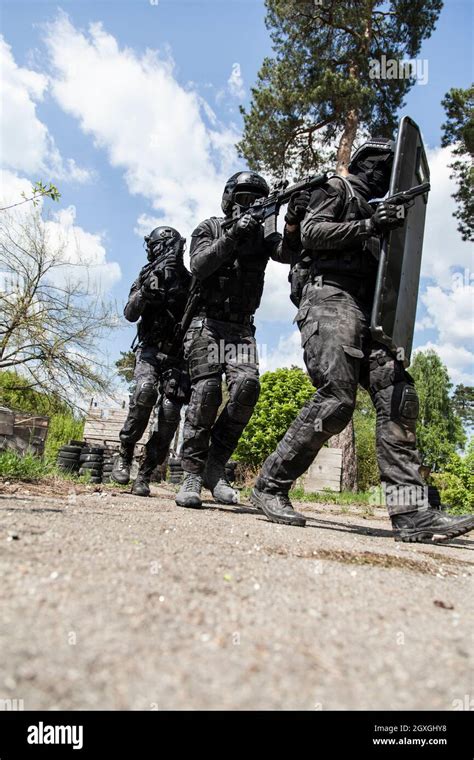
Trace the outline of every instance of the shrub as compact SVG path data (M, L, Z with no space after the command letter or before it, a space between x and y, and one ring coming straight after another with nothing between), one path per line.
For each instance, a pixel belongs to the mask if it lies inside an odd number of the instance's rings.
M276 446L300 411L305 402L314 394L315 390L307 374L301 368L293 367L280 369L264 373L261 379L261 391L259 399L253 414L240 440L233 458L253 467L259 467Z

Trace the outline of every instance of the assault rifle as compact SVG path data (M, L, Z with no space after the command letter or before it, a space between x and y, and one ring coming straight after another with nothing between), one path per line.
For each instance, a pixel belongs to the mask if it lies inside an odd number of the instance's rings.
M274 187L268 197L264 197L257 199L247 211L240 213L235 205L235 213L233 217L221 223L222 230L226 230L233 226L237 220L249 212L256 219L264 224L264 231L265 237L268 237L277 231L277 219L281 207L288 203L294 193L305 191L311 191L327 182L328 176L325 172L324 174L308 176L294 184L290 185L288 181L280 182Z

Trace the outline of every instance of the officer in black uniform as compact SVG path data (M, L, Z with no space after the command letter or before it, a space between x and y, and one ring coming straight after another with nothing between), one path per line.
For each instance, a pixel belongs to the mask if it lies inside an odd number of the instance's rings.
M185 339L185 355L189 362L192 393L185 420L182 462L185 478L176 500L179 506L200 507L203 482L211 490L216 501L227 504L237 502L237 495L226 479L225 466L236 447L240 437L252 414L259 395L259 372L253 320L263 292L265 269L270 258L289 264L300 247L299 221L303 218L309 199L309 193L296 194L290 202L286 219L287 223L283 237L278 232L265 239L263 226L247 211L256 199L269 196L269 189L265 180L255 172L245 171L234 174L225 186L222 203L225 218L210 218L201 223L193 233L190 253L191 270L200 282L200 306ZM224 373L230 398L218 416L222 400L221 382ZM237 221L224 231L221 224L235 217Z
M420 473L420 460L416 445L416 426L419 404L413 380L397 357L385 346L371 339L370 320L378 264L377 258L382 234L404 224L403 208L382 202L370 206L369 200L383 198L388 191L394 152L394 142L380 138L367 141L353 156L347 178L336 176L314 191L301 230L303 250L294 269L293 297L300 300L297 316L306 367L317 392L305 405L273 453L265 461L252 494L252 501L274 522L305 526L305 518L294 511L288 496L292 483L306 471L325 442L346 427L352 417L359 383L369 391L377 413L376 435L378 463L396 541L447 541L474 528L474 516L452 517L430 504L427 489Z
M189 400L190 384L180 345L176 347L174 338L176 326L181 320L188 298L191 276L183 262L184 240L178 231L170 227L164 226L154 229L145 239L149 264L142 269L139 276L132 286L124 312L126 319L131 322L138 321L138 342L134 375L135 388L131 398L128 416L120 433L121 448L112 473L113 480L121 484L128 484L130 477L130 470L135 446L145 431L159 394L160 399L156 412L155 428L145 446L145 453L131 493L142 496L150 495L149 483L153 470L164 461L174 435L179 424L182 405Z

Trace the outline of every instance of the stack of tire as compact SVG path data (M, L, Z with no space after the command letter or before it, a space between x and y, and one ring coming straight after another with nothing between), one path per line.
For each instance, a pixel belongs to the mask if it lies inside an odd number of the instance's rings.
M169 482L176 485L180 485L183 480L183 470L181 464L181 460L177 458L170 458L168 463L170 472L169 477ZM233 461L229 461L226 465L225 469L227 478L232 484L236 479L236 472L237 462Z
M113 469L115 458L117 455L117 450L105 448L103 454L102 479L102 483L107 484L113 483L111 475Z
M169 469L169 482L176 485L181 485L183 478L183 472L181 464L181 460L178 458L170 458L168 463Z
M80 459L85 443L82 441L71 440L68 444L61 447L58 453L57 462L58 468L64 472L77 473L80 467Z
M79 476L89 475L91 483L102 483L103 456L104 452L104 447L92 446L84 446L80 455L79 462Z

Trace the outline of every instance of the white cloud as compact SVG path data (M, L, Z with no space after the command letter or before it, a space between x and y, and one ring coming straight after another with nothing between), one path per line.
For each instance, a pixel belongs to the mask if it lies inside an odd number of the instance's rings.
M245 97L245 89L240 64L237 62L233 64L231 74L228 80L228 89L231 95L235 98L241 100Z
M290 300L290 285L288 281L289 265L276 262L270 260L266 270L265 279L265 287L262 299L261 305L258 311L258 320L270 322L279 321L284 322L290 325L295 317L296 309Z
M296 329L287 335L281 333L277 346L269 351L263 345L260 349L260 369L261 373L283 367L298 366L305 369L303 358L303 350L301 347L301 339L299 331Z
M76 210L74 205L56 212L51 219L45 222L46 229L52 244L64 245L64 260L76 265L79 261L84 267L84 277L92 290L102 293L109 291L115 283L120 280L121 272L119 264L115 262L106 262L106 250L103 244L102 235L88 232L81 227L75 224L76 218ZM81 274L81 270L71 269L71 273L77 276Z
M416 348L415 354L420 351L433 350L438 354L443 362L448 368L450 378L454 385L462 383L462 384L474 386L474 353L466 348L454 345L450 343L443 343L439 342L435 343L429 341L423 345Z
M107 252L104 246L102 234L88 232L76 223L76 209L71 206L53 213L42 222L52 250L64 246L64 260L71 263L72 267L62 268L55 273L55 282L72 275L77 282L88 285L90 289L102 293L107 292L121 277L119 263L106 261ZM23 191L27 197L31 197L31 182L26 179L6 170L0 170L0 207L19 202ZM10 214L13 221L25 222L32 209L32 203L24 203L11 210ZM43 199L38 199L38 210L43 211ZM78 263L85 266L77 268Z
M10 46L0 36L0 67L2 74L2 116L0 138L2 149L2 164L6 168L31 175L37 175L34 179L72 179L79 182L86 182L92 177L88 170L78 167L73 159L63 159L46 125L37 116L37 104L43 100L48 87L48 78L43 74L17 65L12 54Z
M129 48L120 48L115 38L106 32L100 23L91 24L87 32L77 30L63 12L46 30L46 42L53 68L52 91L60 106L79 121L82 130L93 137L96 146L106 151L111 165L122 170L130 193L143 195L152 205L154 225L166 221L187 237L199 221L219 211L219 202L224 182L235 169L236 155L234 147L239 135L232 129L219 126L208 106L203 108L202 100L195 91L186 89L177 82L174 63L169 54L165 57L150 49L139 55Z
M444 291L439 286L429 286L420 298L428 311L429 326L435 326L439 334L440 343L450 343L462 345L473 341L474 309L474 286L458 287L449 291Z
M451 160L451 147L428 150L427 154L430 167L431 183L427 212L421 276L432 278L444 288L450 287L452 276L452 267L463 268L472 268L472 245L462 240L461 236L457 229L457 221L452 215L455 208L455 200L451 197L456 188L456 184L450 177L451 171L448 166Z

